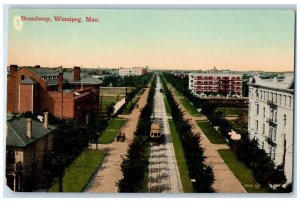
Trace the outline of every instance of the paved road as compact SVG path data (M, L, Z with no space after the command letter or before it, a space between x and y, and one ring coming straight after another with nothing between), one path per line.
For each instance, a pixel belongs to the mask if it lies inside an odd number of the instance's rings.
M94 177L91 181L89 185L86 189L87 192L113 193L118 192L118 188L116 183L122 178L122 172L120 166L122 162L122 156L125 156L128 150L129 145L133 139L133 136L137 126L138 120L139 115L140 117L140 110L146 105L147 99L149 92L149 87L144 92L140 98L138 102L139 108L134 108L130 115L126 115L120 116L126 118L127 120L124 130L126 135L126 142L118 142L114 141L113 143L109 144L98 144L98 147L107 151L108 154L103 164ZM97 148L95 144L91 146L93 149Z
M204 149L204 155L207 157L205 162L207 165L211 165L214 173L215 179L213 186L216 192L223 193L245 193L246 191L240 182L231 171L222 158L219 154L217 150L222 149L229 149L229 146L225 144L212 144L208 139L203 132L196 123L197 117L194 117L189 114L181 103L179 99L175 96L174 89L171 85L168 84L176 101L179 105L182 111L184 111L184 119L189 120L193 127L192 131L195 133L199 133L202 137L201 141L201 145Z
M165 105L162 92L160 92L161 84L159 75L158 74L154 101L154 117L159 121L162 128L161 132L165 137L165 142L160 144L151 144L150 154L149 177L149 182L148 184L149 192L170 193L178 193L182 192L182 186L178 169L173 145L168 122L168 117L166 112Z

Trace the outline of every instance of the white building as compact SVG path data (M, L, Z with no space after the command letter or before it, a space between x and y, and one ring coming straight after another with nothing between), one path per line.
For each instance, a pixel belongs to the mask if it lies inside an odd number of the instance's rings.
M119 76L128 76L135 75L137 76L142 75L147 73L147 68L141 67L134 67L130 68L120 68L118 69L119 73Z
M287 74L284 79L262 79L257 76L252 77L249 81L249 102L248 125L248 129L251 139L255 139L259 142L259 147L265 150L277 166L281 164L284 166L284 171L287 178L287 183L292 182L293 156L293 113L294 75Z
M231 95L236 94L234 95L242 96L242 75L238 74L224 73L189 73L189 88L194 95L200 95L204 93L214 94Z

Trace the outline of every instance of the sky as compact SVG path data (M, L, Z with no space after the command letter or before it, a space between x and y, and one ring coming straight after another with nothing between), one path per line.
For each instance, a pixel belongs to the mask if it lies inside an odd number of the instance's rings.
M26 9L10 9L9 14L8 59L8 64L16 64L20 66L29 65L36 65L54 67L58 66L69 67L77 66L88 67L106 67L111 68L141 66L148 66L152 69L162 69L205 70L214 68L221 69L229 69L235 71L261 70L266 71L294 71L294 35L295 11L291 10L227 10L167 9ZM20 16L31 17L50 17L51 22L24 21L15 22ZM83 23L55 22L54 16L82 18ZM98 18L99 22L85 22L86 17Z

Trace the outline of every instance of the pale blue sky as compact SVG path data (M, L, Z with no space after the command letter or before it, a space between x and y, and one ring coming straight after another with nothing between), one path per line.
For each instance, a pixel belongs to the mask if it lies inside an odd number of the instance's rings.
M9 64L27 65L56 66L60 65L67 66L81 65L91 67L120 67L143 66L147 65L151 68L209 69L215 66L220 69L227 68L234 70L256 70L277 71L294 70L294 11L284 10L180 10L120 9L68 10L64 9L24 10L10 10L9 29ZM21 30L15 30L13 20L15 15L31 17L40 16L53 18L51 23L41 22L24 22ZM100 19L100 23L79 23L54 22L53 16L80 17L85 21L86 15Z

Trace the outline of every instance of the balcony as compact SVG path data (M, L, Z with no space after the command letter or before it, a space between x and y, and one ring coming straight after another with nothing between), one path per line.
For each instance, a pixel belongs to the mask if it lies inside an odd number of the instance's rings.
M276 109L277 108L277 104L274 102L270 100L268 100L267 103L272 109Z
M269 125L273 127L277 127L277 120L271 119L272 118L267 118L266 120Z
M267 137L265 137L265 141L274 148L278 147L276 146L278 145L274 142L273 141L271 138Z

